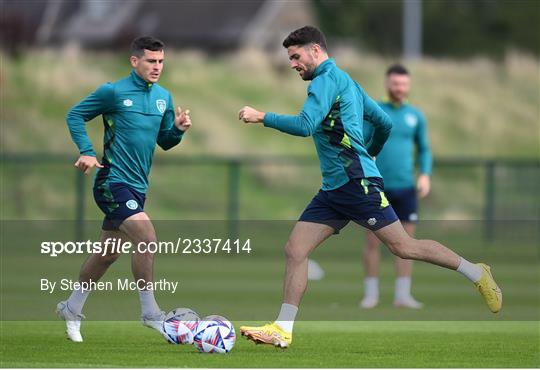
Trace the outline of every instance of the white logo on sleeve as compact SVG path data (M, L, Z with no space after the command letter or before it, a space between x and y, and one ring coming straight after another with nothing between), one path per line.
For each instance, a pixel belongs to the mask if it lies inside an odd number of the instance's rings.
M132 199L133 200L128 200L126 203L127 208L134 210L138 208L138 202Z
M417 124L418 120L416 116L412 114L405 114L404 120L409 127L414 128Z
M162 99L158 99L157 101L156 99L156 105L159 112L163 114L165 112L166 108L166 101Z
M129 99L125 99L123 102L124 106L129 107L131 107L133 105L133 101Z

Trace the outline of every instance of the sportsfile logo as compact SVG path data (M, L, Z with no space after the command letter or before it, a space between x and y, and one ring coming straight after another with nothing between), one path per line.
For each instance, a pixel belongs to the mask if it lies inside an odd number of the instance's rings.
M179 238L174 241L163 241L141 242L135 245L130 241L125 241L115 238L107 238L104 242L87 240L88 241L69 241L65 242L55 241L45 241L41 243L41 254L45 254L51 257L56 257L63 254L98 254L102 256L110 254L156 253L163 254L236 254L251 253L251 239L236 239L206 238L202 239L196 238Z

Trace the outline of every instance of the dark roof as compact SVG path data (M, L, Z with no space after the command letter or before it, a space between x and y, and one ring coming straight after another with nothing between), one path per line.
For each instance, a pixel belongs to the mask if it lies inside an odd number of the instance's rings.
M161 1L145 2L140 8L136 16L137 32L152 34L160 38L169 45L185 47L201 46L205 48L229 48L237 46L242 34L248 23L255 15L265 0L185 0L176 2L164 0Z

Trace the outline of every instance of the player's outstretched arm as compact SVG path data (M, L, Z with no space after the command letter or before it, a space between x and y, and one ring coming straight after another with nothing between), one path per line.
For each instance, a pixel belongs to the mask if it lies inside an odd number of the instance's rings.
M257 110L253 108L248 106L244 106L238 113L238 119L241 120L246 123L260 123L264 121L265 113L263 112L257 111Z
M305 137L312 135L327 115L337 95L335 84L328 79L322 78L316 78L310 84L308 88L308 96L301 111L298 115L285 115L268 112L264 113L256 110L248 106L243 107L239 112L239 119L247 123L256 123L263 122L265 127L273 128L292 135Z

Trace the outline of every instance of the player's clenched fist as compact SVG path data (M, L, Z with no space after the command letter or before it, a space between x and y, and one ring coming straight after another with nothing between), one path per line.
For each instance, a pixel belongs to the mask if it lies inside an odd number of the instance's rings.
M253 108L248 106L244 106L239 112L238 114L239 120L241 120L245 122L246 123L259 123L263 121L265 114L266 113L258 111Z
M192 125L190 117L190 111L188 110L182 111L181 107L177 107L174 124L177 128L182 131L187 131L191 126Z
M96 157L93 156L81 155L75 163L74 166L84 172L84 174L89 174L91 169L94 167L103 168L103 166L97 161Z

